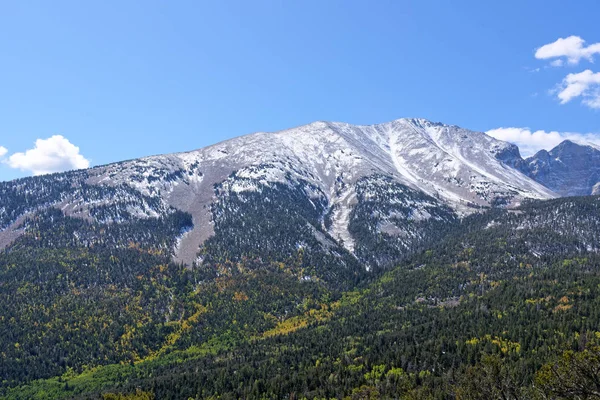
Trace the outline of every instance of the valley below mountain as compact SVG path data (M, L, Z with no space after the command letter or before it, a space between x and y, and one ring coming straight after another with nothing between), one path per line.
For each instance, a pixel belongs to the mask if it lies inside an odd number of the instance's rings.
M418 119L400 119L387 123L365 126L323 121L279 132L250 134L187 153L159 155L86 169L0 182L0 397L10 399L238 399L366 399L389 398L424 399L548 399L592 398L600 363L600 196L600 148L567 140L551 150L523 159L517 146L460 127Z

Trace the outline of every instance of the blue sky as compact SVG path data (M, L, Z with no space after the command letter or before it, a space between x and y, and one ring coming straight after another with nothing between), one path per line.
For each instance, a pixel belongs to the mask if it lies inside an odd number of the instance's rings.
M600 67L592 61L600 61L599 1L528 1L353 1L349 0L229 1L15 1L0 2L0 180L157 154L190 150L251 132L279 130L323 119L367 125L403 117L421 117L483 131L499 128L514 129L492 131L494 135L521 143L530 153L568 136L594 140L600 131ZM553 43L538 55L535 50ZM573 37L569 41L556 43L557 39Z

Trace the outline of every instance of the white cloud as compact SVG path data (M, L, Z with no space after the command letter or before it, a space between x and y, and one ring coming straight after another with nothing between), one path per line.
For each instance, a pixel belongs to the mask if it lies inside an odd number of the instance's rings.
M564 61L561 59L555 59L557 60L553 60L550 64L550 66L555 67L562 67L564 65Z
M566 38L560 38L554 42L544 45L536 50L535 55L536 59L551 59L556 58L561 59L562 57L566 58L567 62L573 65L578 64L581 59L585 59L593 63L593 56L596 54L600 54L600 43L596 43L585 47L585 40L578 36L570 36ZM551 65L558 66L562 65L562 62L558 63L556 61Z
M561 104L565 104L575 98L579 97L583 98L582 103L591 108L600 108L600 73L595 73L588 69L579 73L571 73L567 75L557 89L558 94Z
M79 153L79 148L60 135L55 135L47 139L40 139L36 140L34 148L28 150L23 153L17 153L13 154L5 161L10 167L31 172L35 175L39 175L56 172L74 169L88 168L90 163L84 156Z
M507 128L499 128L490 130L485 133L495 138L515 144L518 146L523 156L529 156L534 154L541 149L550 150L565 140L570 140L582 143L590 143L600 145L600 134L586 134L567 132L552 131L548 132L541 130L533 131L528 128L519 128L511 127Z
M600 109L600 91L596 90L595 94L587 99L583 100L583 103L589 107L595 109Z
M7 154L8 150L5 147L1 146L0 147L0 158Z

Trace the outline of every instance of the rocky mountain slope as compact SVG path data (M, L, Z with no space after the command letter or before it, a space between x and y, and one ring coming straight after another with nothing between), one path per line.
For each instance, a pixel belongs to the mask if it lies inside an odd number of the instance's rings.
M404 243L397 246L407 247L408 225L441 217L421 210L433 207L450 207L453 217L471 213L482 207L518 205L525 198L546 199L556 197L555 193L522 173L516 166L523 162L516 146L492 138L482 133L420 119L401 119L387 123L368 126L357 126L341 123L316 122L305 126L274 133L257 133L233 139L192 152L155 156L98 167L88 170L24 179L1 184L0 189L4 203L0 209L0 246L5 246L21 233L23 217L50 206L59 208L68 215L104 223L121 222L130 218L149 218L178 210L191 213L193 225L177 238L174 254L176 260L189 264L195 261L202 244L214 234L219 211L215 208L232 194L259 192L277 185L295 190L302 185L301 196L318 211L311 226L328 253L336 245L351 254L355 254L357 238L351 232L352 218L356 218L356 205L368 197L378 196L378 190L395 191L394 195L386 196L384 201L391 205L400 202L405 193L418 191L428 198L404 205L417 211L400 216L394 211L380 217L374 232ZM371 193L358 194L360 179L374 176L385 177L383 186L368 184ZM214 189L226 181L226 191Z
M600 148L591 144L578 143L567 140L549 151L541 150L533 156L526 159L522 167L522 171L535 180L562 196L577 196L595 194L600 194Z

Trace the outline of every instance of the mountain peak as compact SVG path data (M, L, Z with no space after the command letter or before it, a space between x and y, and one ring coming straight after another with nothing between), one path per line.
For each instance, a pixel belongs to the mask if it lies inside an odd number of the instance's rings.
M552 149L551 152L556 152L556 150L559 150L573 148L588 147L588 145L571 139L567 139L565 140L564 140Z
M527 159L523 171L543 185L564 196L588 195L597 193L600 180L600 148L594 144L568 139L560 143L550 151L542 150Z
M555 149L559 148L567 148L571 147L572 148L576 147L581 148L581 147L590 148L596 150L600 150L600 146L590 142L583 141L572 139L567 139L565 140L555 147Z

